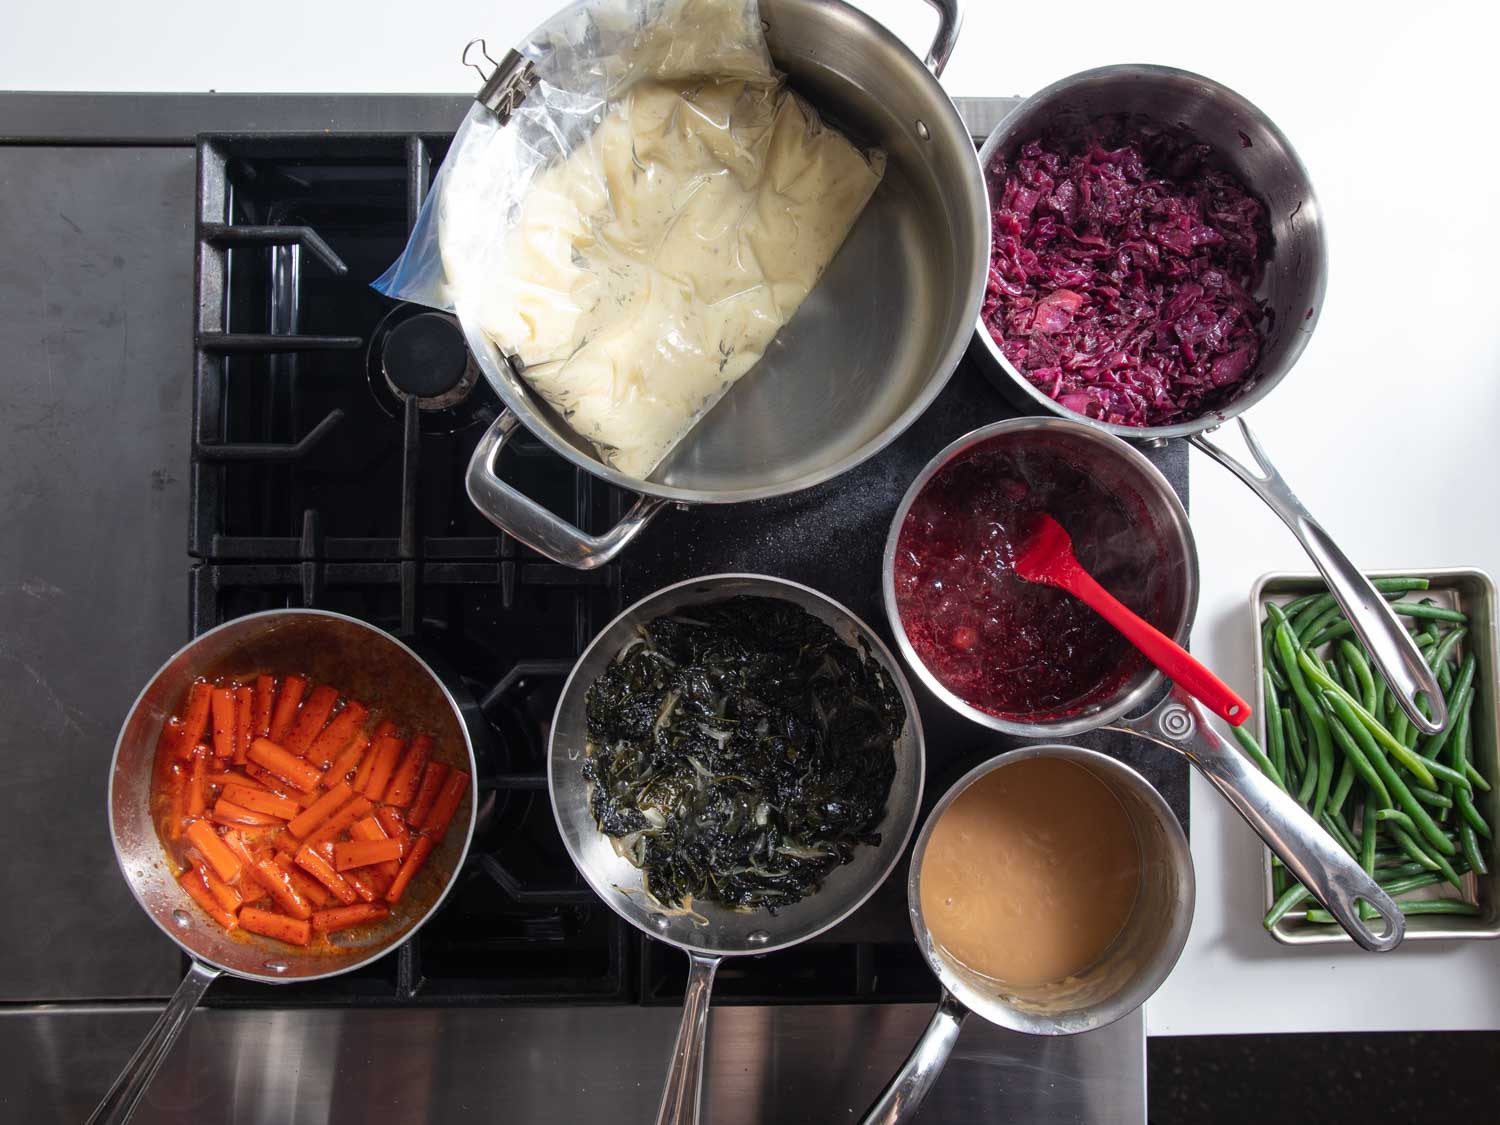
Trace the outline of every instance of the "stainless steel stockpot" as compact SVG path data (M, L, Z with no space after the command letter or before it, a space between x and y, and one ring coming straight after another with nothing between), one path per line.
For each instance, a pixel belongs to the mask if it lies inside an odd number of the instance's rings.
M997 193L995 159L1010 156L1022 145L1054 129L1074 130L1101 116L1130 113L1167 125L1182 125L1207 144L1267 206L1274 245L1263 288L1273 315L1250 388L1229 404L1190 421L1159 427L1133 427L1085 418L1047 396L1010 363L983 322L976 327L977 355L993 382L1022 410L1060 415L1127 439L1156 443L1181 436L1230 470L1284 521L1312 559L1416 727L1431 734L1446 724L1446 705L1432 672L1386 603L1282 479L1242 415L1279 385L1300 357L1322 311L1327 278L1325 219L1307 172L1287 138L1263 112L1236 92L1206 77L1168 67L1132 64L1100 67L1063 78L1024 100L988 137L979 154L988 194ZM1205 435L1229 419L1236 419L1255 465L1247 466ZM1417 696L1425 696L1429 711L1418 710Z
M758 364L702 419L648 480L630 478L599 460L593 449L532 391L476 324L461 326L476 361L507 407L475 449L466 478L469 496L483 514L503 530L556 561L580 568L596 568L617 554L663 506L731 503L787 494L825 482L882 451L923 412L945 386L968 345L980 307L988 268L989 211L972 139L938 79L960 29L960 0L928 0L940 13L939 29L924 62L872 18L839 0L759 0L771 56L799 92L857 139L882 146L889 158L884 180L817 287ZM592 536L502 481L496 467L501 450L523 428L589 474L641 496L618 525Z

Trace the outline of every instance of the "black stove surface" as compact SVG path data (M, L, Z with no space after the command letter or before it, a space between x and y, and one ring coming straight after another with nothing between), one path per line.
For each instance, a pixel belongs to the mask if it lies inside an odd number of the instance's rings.
M481 433L501 409L444 314L387 300L368 286L399 253L449 139L442 135L205 136L199 142L195 426L190 495L191 619L195 634L242 613L303 604L345 612L389 629L413 644L445 679L467 713L479 763L480 817L468 863L440 912L400 951L350 975L270 990L226 978L210 994L218 1005L588 1003L673 1003L682 993L685 959L617 918L577 877L554 826L545 783L546 728L564 678L584 646L623 606L672 581L720 571L757 571L804 581L845 603L890 640L879 603L880 557L889 520L908 483L939 448L964 431L1015 412L968 362L925 416L879 457L823 486L777 500L664 513L614 564L587 573L554 564L496 530L466 500L462 473ZM904 880L895 876L852 918L811 942L766 957L731 958L719 971L715 1002L924 1001L937 993L905 921ZM605 530L631 499L576 469L532 438L509 444L500 471L529 494L591 532ZM928 755L927 806L966 768L1010 743L956 717L917 684ZM1155 782L1186 821L1186 768L1164 751L1094 734L1079 740L1127 758ZM1185 495L1187 456L1180 443L1148 453Z

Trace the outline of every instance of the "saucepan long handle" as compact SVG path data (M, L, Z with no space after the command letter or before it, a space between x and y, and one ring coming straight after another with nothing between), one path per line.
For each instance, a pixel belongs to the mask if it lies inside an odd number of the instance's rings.
M911 1120L937 1080L950 1056L968 1012L967 1008L945 989L939 1004L926 1028L901 1068L867 1111L861 1125L892 1125Z
M689 952L690 965L680 1026L673 1048L668 1076L657 1116L657 1125L696 1125L699 1116L707 1026L713 982L722 957Z
M939 15L939 24L932 43L923 61L933 74L940 77L956 44L962 22L963 14L961 0L926 0L929 4L937 10Z
M616 526L600 536L591 535L563 519L509 485L499 476L497 463L501 450L522 425L514 413L507 409L491 425L475 449L467 471L466 484L469 497L483 515L513 537L559 563L580 569L594 569L610 561L637 535L667 502L657 497L641 496Z
M117 1079L114 1085L88 1119L88 1125L122 1125L130 1119L160 1066L185 1027L187 1020L210 984L221 975L220 970L194 961L161 1015Z
M1165 700L1145 716L1115 722L1107 728L1133 734L1182 753L1243 817L1300 882L1330 911L1354 940L1370 951L1385 951L1399 945L1404 935L1405 919L1395 902L1297 801L1262 773L1254 763L1215 731L1194 699L1175 685ZM1379 934L1361 917L1360 899L1372 907L1386 924Z
M1429 734L1440 732L1447 723L1446 705L1434 673L1385 600L1306 509L1280 475L1244 419L1237 418L1244 440L1260 471L1253 471L1203 434L1193 435L1192 443L1234 473L1286 523L1315 564L1350 623L1393 690L1396 699L1418 729ZM1426 697L1427 711L1419 710L1418 695Z

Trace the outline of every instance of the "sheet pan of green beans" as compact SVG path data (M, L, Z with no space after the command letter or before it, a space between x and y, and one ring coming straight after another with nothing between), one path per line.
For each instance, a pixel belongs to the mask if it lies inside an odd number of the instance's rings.
M1256 723L1233 731L1242 748L1378 880L1408 915L1407 940L1500 937L1500 854L1495 839L1500 750L1496 713L1496 594L1493 582L1481 570L1453 569L1422 574L1372 573L1372 581L1402 619L1439 679L1451 718L1443 733L1424 736L1407 720L1320 577L1283 574L1262 576L1251 593L1256 623ZM1268 852L1266 929L1285 944L1348 942L1348 936Z

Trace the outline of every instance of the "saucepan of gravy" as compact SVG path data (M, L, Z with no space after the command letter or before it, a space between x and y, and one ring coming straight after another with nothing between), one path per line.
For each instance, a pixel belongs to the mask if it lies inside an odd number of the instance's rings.
M930 814L916 843L908 881L909 912L919 946L945 989L933 1019L901 1069L867 1113L864 1125L892 1125L910 1118L939 1075L970 1011L1004 1028L1035 1034L1070 1034L1103 1026L1137 1009L1165 979L1186 944L1196 888L1188 842L1174 814L1157 791L1135 770L1099 752L1063 745L1038 745L1012 751L973 768L947 791Z

